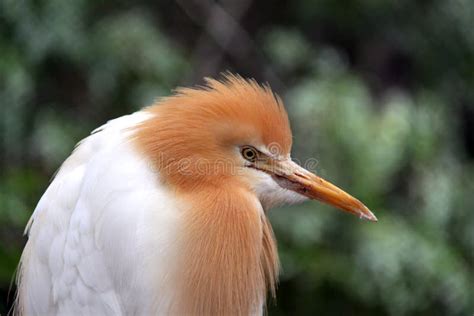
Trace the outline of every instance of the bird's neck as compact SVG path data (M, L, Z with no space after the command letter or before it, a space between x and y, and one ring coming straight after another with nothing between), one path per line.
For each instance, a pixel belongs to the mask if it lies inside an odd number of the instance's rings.
M272 229L258 201L251 193L244 190L203 190L198 194L194 193L185 197L189 206L186 211L184 233L182 241L182 261L179 267L179 279L180 297L175 301L179 302L178 313L194 315L246 315L259 313L265 302L267 291L273 292L278 273L278 257Z

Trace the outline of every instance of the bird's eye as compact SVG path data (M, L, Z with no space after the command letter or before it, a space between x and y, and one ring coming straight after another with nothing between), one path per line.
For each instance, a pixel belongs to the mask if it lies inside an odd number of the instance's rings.
M241 149L241 153L244 159L245 159L251 162L254 162L257 158L258 153L256 149L252 147L248 146L246 146Z

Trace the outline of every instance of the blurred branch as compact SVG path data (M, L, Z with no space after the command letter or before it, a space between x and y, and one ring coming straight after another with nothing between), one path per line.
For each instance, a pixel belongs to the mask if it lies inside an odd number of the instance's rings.
M257 69L264 67L264 74L275 89L280 90L285 87L283 82L268 63L248 32L241 26L240 21L251 7L252 0L232 1L228 0L222 1L222 5L209 1L194 1L193 3L183 0L177 0L177 2L187 15L197 24L203 28L203 32L198 40L193 54L198 66L194 73L194 78L190 78L190 81L195 82L205 76L211 76L217 74L224 69L221 69L226 54L243 67L250 65L255 70L251 73L258 73ZM221 49L216 49L215 44ZM204 13L199 15L199 11Z

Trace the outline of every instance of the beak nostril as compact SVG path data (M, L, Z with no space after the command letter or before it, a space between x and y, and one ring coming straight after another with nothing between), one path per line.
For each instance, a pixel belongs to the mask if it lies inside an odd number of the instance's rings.
M297 171L297 172L294 173L295 175L305 179L308 180L309 180L309 177L308 176Z

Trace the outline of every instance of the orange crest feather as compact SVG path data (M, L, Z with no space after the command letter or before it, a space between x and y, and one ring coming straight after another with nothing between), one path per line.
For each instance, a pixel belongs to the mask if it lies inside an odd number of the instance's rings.
M261 87L254 81L248 81L233 75L226 75L223 81L208 79L205 88L179 88L175 95L162 99L147 109L153 116L136 128L133 138L139 149L148 157L159 174L161 182L174 189L185 206L183 229L180 244L182 257L175 276L178 282L179 293L178 304L171 309L178 314L201 315L246 315L257 312L265 298L268 290L274 295L279 266L275 242L271 226L251 190L231 172L231 168L215 168L215 162L234 159L236 146L251 144L269 145L276 144L284 156L290 152L292 137L287 114L280 99L267 87ZM205 161L213 168L211 173L196 169L201 161ZM188 169L183 172L183 160Z

